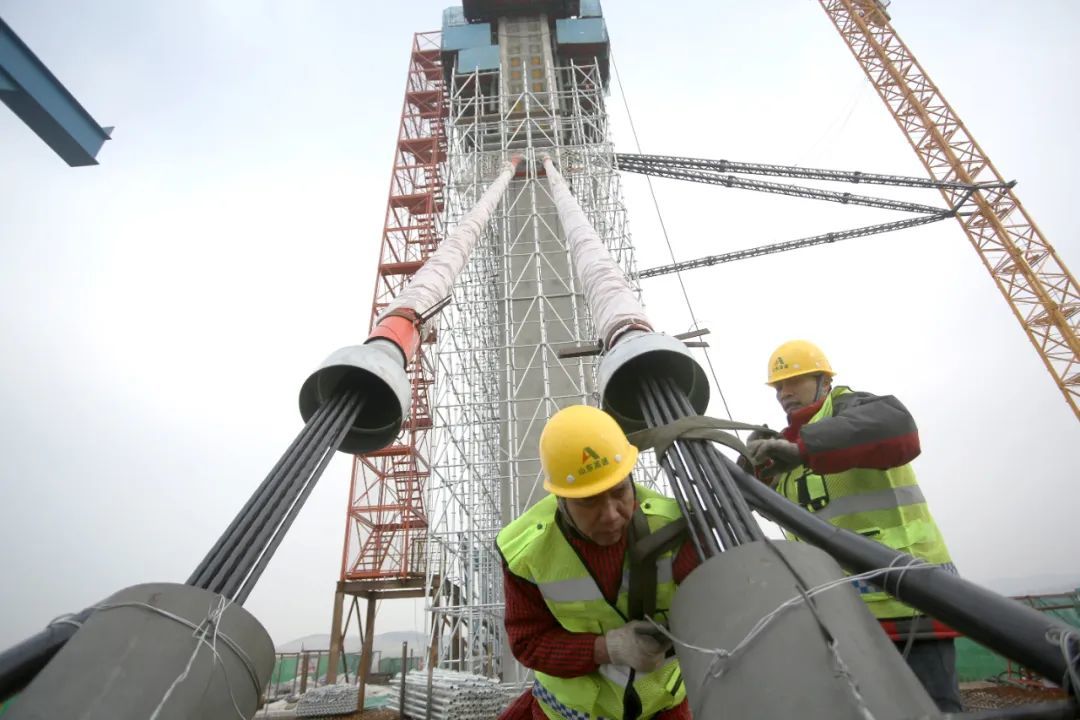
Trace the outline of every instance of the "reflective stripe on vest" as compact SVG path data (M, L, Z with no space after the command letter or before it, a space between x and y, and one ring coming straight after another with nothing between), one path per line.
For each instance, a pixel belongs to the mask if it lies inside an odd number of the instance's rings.
M908 553L931 564L951 564L951 558L927 505L910 464L884 470L856 468L838 473L822 475L812 472L807 466L800 466L781 476L775 486L778 492L832 525L858 533L892 548ZM852 581L874 615L879 618L896 618L913 616L917 612L866 581ZM848 388L838 387L828 395L817 413L808 421L808 425L833 416L833 400L850 392ZM788 539L799 540L796 536L784 531Z
M574 709L564 704L542 685L539 680L535 680L532 690L533 696L540 702L542 707L550 708L561 718L565 720L608 720L602 716L591 716L588 714Z
M630 683L630 674L632 670L629 666L607 663L598 666L598 672L607 679L620 687L625 689Z
M888 488L871 492L845 496L831 500L824 508L815 512L815 516L824 520L828 520L838 516L882 510L924 503L926 500L920 488L916 485Z
M546 601L557 603L565 602L604 600L603 594L591 576L577 578L541 583L536 583Z
M582 577L536 584L545 599L551 602L567 602L604 600L601 590L591 576ZM669 554L661 557L656 561L657 571L657 584L673 582L673 559ZM626 593L629 589L629 571L623 571L619 592Z
M499 533L497 544L510 572L538 586L549 610L562 627L569 631L599 634L624 625L628 616L629 576L625 569L615 604L609 603L556 523L557 505L552 496L536 504ZM595 720L600 717L621 718L630 677L628 669L606 664L594 672L578 678L559 678L537 671L533 693L547 717L566 720ZM641 703L642 718L648 718L678 705L687 697L677 659L673 657L659 669L650 673L634 673L632 686ZM641 508L653 533L679 519L680 515L676 501L636 485ZM657 558L656 613L660 617L669 609L676 588L673 576L674 550L670 550Z
M630 674L632 670L629 666L613 664L604 664L598 666L598 672L607 679L623 688L627 687L630 682ZM670 666L678 662L677 656L672 656L667 658L661 667L661 670L666 669ZM674 685L674 679L668 683Z

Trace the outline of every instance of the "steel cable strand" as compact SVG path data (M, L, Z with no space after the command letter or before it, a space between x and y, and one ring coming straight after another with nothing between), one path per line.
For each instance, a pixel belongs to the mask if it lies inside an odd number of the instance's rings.
M334 435L345 420L350 394L338 393L326 402L328 421L321 426L319 432L303 450L298 462L261 511L252 524L231 550L225 563L206 588L216 593L228 595L235 591L239 583L249 573L266 542L292 503L304 480L320 460L318 449L325 445L327 438Z
M715 509L706 505L693 470L693 465L687 459L685 450L681 445L674 443L663 453L674 470L677 477L688 508L694 512L698 520L698 526L712 539L711 543L715 545L715 552L721 552L734 544L734 539L728 527ZM651 377L644 377L643 382L647 400L650 404L657 425L662 426L670 422L661 405L661 400Z
M702 478L702 487L705 493L711 495L716 503L723 509L724 516L736 539L736 544L743 544L760 538L762 535L747 505L729 477L725 483L725 475L717 469L719 465L711 455L718 452L710 441L689 439L676 441L687 447L698 463ZM671 421L696 414L693 410L686 395L670 377L660 381L661 394L665 396L668 404Z
M765 536L757 522L753 517L752 511L743 495L738 489L733 478L720 458L721 452L713 443L706 441L701 441L709 466L713 471L714 477L724 489L725 494L733 500L735 511L746 526L750 541L762 540ZM667 381L671 395L676 401L684 416L695 415L694 411L685 393L683 393L670 377Z
M731 548L741 543L740 535L737 531L729 500L712 492L709 478L705 476L700 459L692 446L685 440L675 440L671 445L686 464L688 477L700 505L711 523L713 528L720 536L724 549ZM660 418L663 424L667 425L677 419L677 413L673 411L666 393L661 388L660 382L653 377L647 377L646 381L661 413ZM697 462L689 462L691 458Z
M315 487L365 402L364 398L354 391L343 409L341 418L337 421L337 432L330 437L316 466L311 472L259 556L254 566L233 594L229 587L226 594L232 593L233 601L242 605L246 600Z
M689 492L684 479L678 474L672 458L666 452L657 459L668 478L679 506L691 529L690 536L700 559L705 560L721 551L716 538L699 508L691 504ZM662 424L654 399L643 379L639 386L639 399L645 420L650 427L656 427Z
M320 407L293 441L274 466L187 580L186 584L198 587L206 587L215 575L238 541L250 527L265 505L277 491L280 484L285 481L291 470L305 449L320 432L330 417L329 402Z

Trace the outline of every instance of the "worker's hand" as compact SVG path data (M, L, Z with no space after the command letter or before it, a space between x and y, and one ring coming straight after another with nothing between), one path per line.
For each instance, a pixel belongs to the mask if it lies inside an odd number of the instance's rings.
M794 468L802 463L798 445L784 439L773 439L751 440L747 446L751 462L757 467L767 467L774 472L789 470Z
M779 433L769 428L766 424L762 428L752 431L748 437L747 442L748 447L751 443L765 439L771 439L780 437ZM754 465L749 458L744 455L740 454L736 462L737 466L749 474L755 474L755 469Z
M671 646L670 640L665 637L657 638L653 624L643 620L635 620L608 632L604 637L608 656L613 664L626 665L640 672L653 672L663 665L666 652Z

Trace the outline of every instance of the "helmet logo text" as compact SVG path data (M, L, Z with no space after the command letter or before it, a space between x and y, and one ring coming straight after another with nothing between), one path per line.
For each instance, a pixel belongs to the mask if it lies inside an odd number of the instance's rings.
M578 476L584 475L592 471L609 464L609 460L607 456L601 457L590 447L587 446L583 448L581 458L582 467L578 469Z

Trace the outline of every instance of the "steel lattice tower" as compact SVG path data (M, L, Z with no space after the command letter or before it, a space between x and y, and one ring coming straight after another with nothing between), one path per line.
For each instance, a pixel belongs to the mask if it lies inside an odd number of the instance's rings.
M448 84L447 228L474 203L507 155L525 154L524 168L511 184L455 289L452 304L441 313L435 354L438 379L435 385L428 582L436 589L429 602L438 662L447 667L511 678L516 668L503 638L501 561L494 543L499 529L545 495L538 455L539 434L547 418L564 405L595 402L594 355L568 357L566 350L596 338L539 160L542 151L552 155L614 257L629 274L636 269L608 128L604 99L607 72L606 41L583 58L560 46L549 15L491 18L498 49L498 66L486 69L456 65ZM655 462L650 462L643 481L656 483Z
M335 596L328 681L334 681L342 645L344 597L367 598L363 668L370 663L376 600L424 596L428 515L425 501L430 470L431 389L436 375L430 351L434 338L428 335L408 369L413 401L401 434L391 446L353 459L341 571ZM400 124L396 144L370 320L370 326L438 246L443 232L445 151L445 90L438 32L416 33L412 43Z
M516 676L517 667L504 640L502 609L502 564L494 543L499 529L544 495L538 452L539 434L546 420L560 408L575 403L596 404L595 335L543 171L540 153L550 153L611 253L631 278L636 270L604 103L608 71L607 37L597 3L536 0L524 16L519 2L502 17L498 3L467 2L447 33L420 33L414 39L371 318L375 319L480 196L512 153L525 157L444 308L432 322L417 360L409 366L414 408L402 434L390 448L355 458L341 577L335 604L332 649L340 651L345 596L368 597L365 655L369 659L376 598L428 596L432 660L443 666L490 675ZM489 61L473 63L447 43L447 34L470 32ZM653 486L662 481L650 452L637 479ZM560 43L560 23L585 22L566 35L575 39Z

